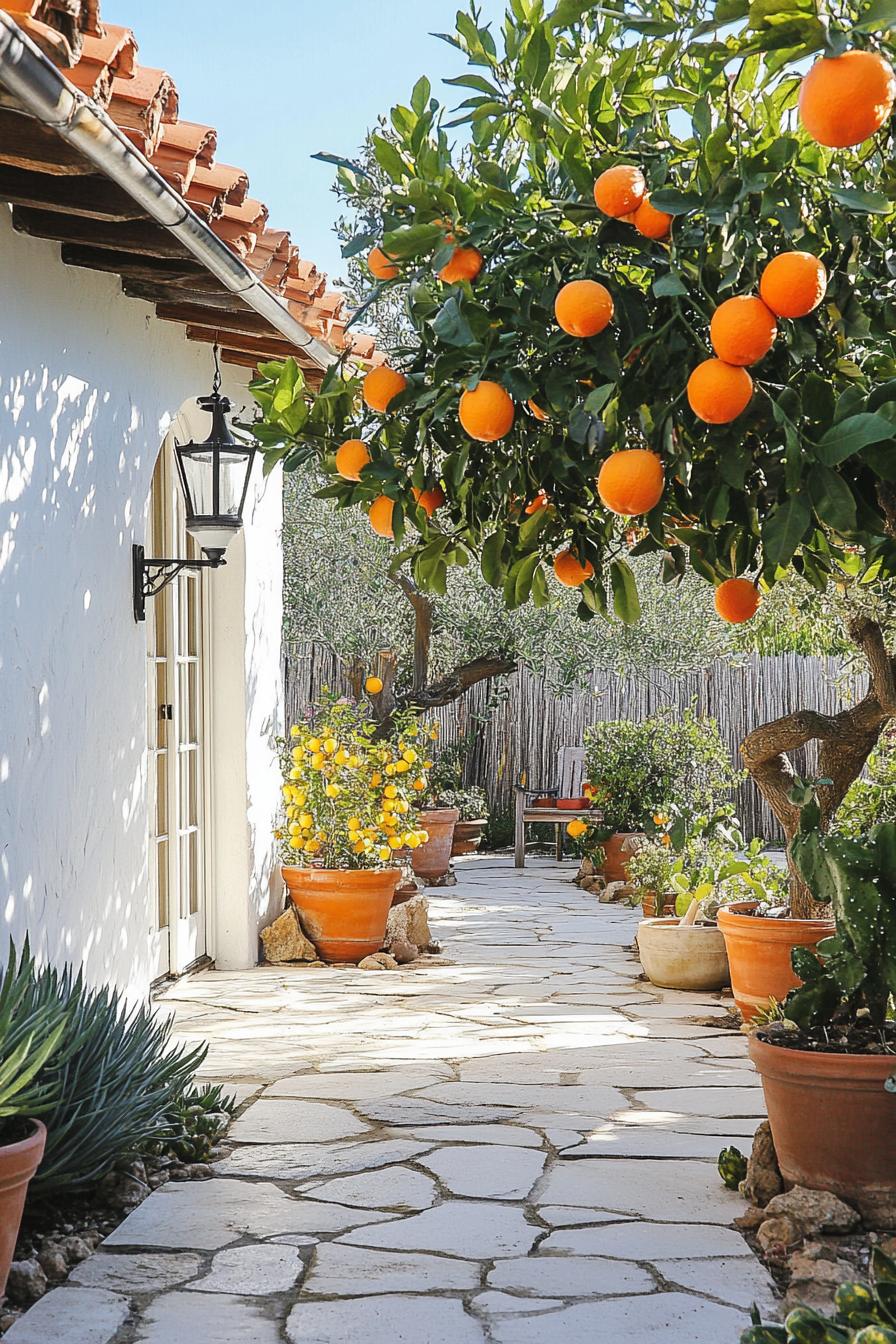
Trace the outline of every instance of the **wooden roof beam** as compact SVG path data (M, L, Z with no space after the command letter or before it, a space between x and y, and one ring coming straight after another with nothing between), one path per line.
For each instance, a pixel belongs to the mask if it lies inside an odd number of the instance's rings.
M38 173L0 163L0 199L16 205L111 222L132 222L145 218L145 213L137 203L118 187L107 179L98 175L65 177L49 173Z

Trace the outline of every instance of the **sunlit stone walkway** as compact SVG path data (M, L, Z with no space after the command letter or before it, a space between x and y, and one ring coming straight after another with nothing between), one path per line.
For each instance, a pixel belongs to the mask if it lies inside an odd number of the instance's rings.
M768 1278L731 1222L744 1204L720 1185L714 1160L725 1142L746 1146L764 1106L741 1036L714 1025L725 1011L715 997L652 990L630 951L637 913L597 903L570 884L574 868L535 861L521 878L505 860L477 859L461 867L458 886L432 898L432 921L445 953L394 973L292 968L194 975L168 993L183 1037L211 1040L207 1076L232 1081L243 1108L230 1133L232 1148L212 1182L169 1185L150 1196L64 1286L43 1299L7 1337L15 1344L298 1344L602 1344L662 1340L667 1344L736 1344L752 1301L773 1310Z

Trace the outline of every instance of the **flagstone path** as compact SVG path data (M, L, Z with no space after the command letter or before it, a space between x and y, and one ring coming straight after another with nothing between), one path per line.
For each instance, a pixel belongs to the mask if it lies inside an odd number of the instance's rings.
M726 1014L718 996L658 991L642 980L631 950L637 912L599 903L570 884L574 868L535 860L521 876L502 858L463 862L457 887L431 896L431 919L445 952L394 973L285 967L189 976L166 993L182 1039L211 1041L205 1075L230 1082L242 1106L214 1180L168 1185L152 1194L62 1286L43 1299L6 1336L12 1344L353 1344L649 1344L736 1344L755 1300L767 1315L776 1310L769 1279L732 1223L744 1203L719 1183L716 1154L729 1141L745 1148L765 1108L741 1035L714 1024Z

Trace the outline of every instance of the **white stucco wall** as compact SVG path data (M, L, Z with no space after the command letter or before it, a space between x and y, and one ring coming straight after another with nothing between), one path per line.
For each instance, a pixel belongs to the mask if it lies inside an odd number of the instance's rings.
M205 391L210 379L210 349L187 341L177 326L158 322L150 305L124 298L117 278L63 266L57 245L16 235L5 206L0 211L0 741L0 962L10 933L20 943L26 932L42 957L83 965L91 981L120 984L141 996L149 983L148 934L153 912L148 873L145 630L131 614L130 545L144 539L146 507L154 463L169 421L186 398ZM263 493L259 471L243 540L246 560L210 577L212 586L226 573L230 603L211 589L222 627L213 634L224 664L244 677L242 714L215 720L215 753L242 756L243 770L230 771L225 790L231 815L243 812L244 921L228 943L229 964L247 964L254 957L257 927L272 905L270 831L277 805L270 736L279 728L280 555L280 482L272 478ZM248 402L244 376L225 373L225 389L239 406ZM213 911L212 936L234 916ZM237 890L230 884L227 908L240 904ZM221 643L228 628L235 643Z

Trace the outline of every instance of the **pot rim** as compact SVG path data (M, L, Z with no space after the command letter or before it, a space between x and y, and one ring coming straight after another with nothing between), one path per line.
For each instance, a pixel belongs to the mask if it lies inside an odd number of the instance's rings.
M740 901L720 906L717 919L720 927L730 922L730 931L738 930L744 932L749 928L762 931L761 937L778 928L786 930L795 926L801 930L810 930L814 927L822 931L835 929L834 919L825 919L773 918L751 914L759 905L759 901Z
M764 1041L753 1033L748 1036L748 1051L759 1073L774 1076L781 1072L790 1081L797 1072L804 1076L815 1074L822 1080L857 1076L871 1080L884 1079L896 1070L896 1055L877 1055L801 1050ZM762 1064L779 1061L779 1069L764 1068Z
M29 1117L28 1122L34 1127L31 1133L23 1139L11 1144L0 1144L0 1157L7 1158L26 1154L30 1150L45 1143L47 1132L45 1124L37 1118Z
M678 928L683 934L692 930L699 930L702 934L708 931L721 932L715 923L692 924L681 927L681 918L677 916L656 916L643 918L638 925L639 930L645 926L655 927Z
M401 876L402 869L394 866L358 869L342 868L324 868L312 866L281 864L281 873L285 876L286 872L297 873L305 875L310 874L324 876L350 876L361 880L375 877L394 876Z
M457 822L460 818L460 812L458 808L447 807L437 808L421 809L418 814L421 821L425 818L431 818L438 823Z

